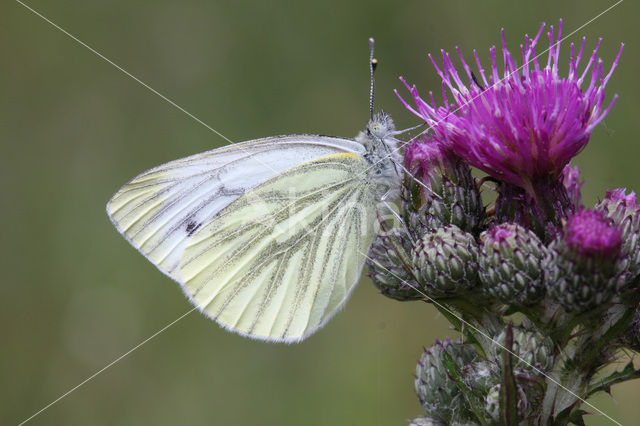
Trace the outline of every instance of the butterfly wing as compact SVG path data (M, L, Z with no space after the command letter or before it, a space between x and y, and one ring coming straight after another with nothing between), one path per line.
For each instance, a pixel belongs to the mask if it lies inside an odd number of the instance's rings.
M244 335L264 340L292 342L302 340L323 325L346 300L359 279L366 255L372 241L376 202L375 190L366 178L367 164L360 156L351 154L334 154L301 164L274 177L238 198L196 232L188 242L180 263L184 291L193 303L204 313L225 327Z
M167 163L140 174L122 187L107 204L107 212L118 231L136 248L164 273L181 283L179 264L187 241L203 224L208 222L222 209L245 193L266 180L302 162L312 160L329 154L349 152L360 153L363 146L352 140L314 135L290 135L267 138L241 143L195 155Z

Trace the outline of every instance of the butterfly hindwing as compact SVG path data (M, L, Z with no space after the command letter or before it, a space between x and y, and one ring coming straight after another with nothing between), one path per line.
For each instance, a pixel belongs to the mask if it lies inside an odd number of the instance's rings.
M122 187L107 204L107 211L113 223L126 239L162 271L177 281L182 282L179 265L186 243L201 227L232 202L264 181L300 163L330 154L347 152L359 153L363 146L351 140L313 135L291 135L267 138L241 143L195 155L159 166L142 173Z
M258 185L231 203L196 231L187 242L180 263L180 270L185 293L200 310L227 328L255 338L277 341L297 341L303 339L324 324L346 300L359 278L373 235L376 201L375 190L367 179L367 163L358 155L342 153L325 156L298 165Z

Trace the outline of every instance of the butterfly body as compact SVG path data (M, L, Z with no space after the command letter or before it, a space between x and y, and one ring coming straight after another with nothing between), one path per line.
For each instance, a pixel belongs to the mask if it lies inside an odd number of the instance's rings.
M302 340L324 325L345 302L358 281L373 236L379 201L398 191L400 178L394 162L399 161L393 123L385 113L375 115L364 130L354 140L316 135L287 135L240 143L171 162L142 173L121 188L107 204L107 211L113 223L126 239L163 272L178 282L191 302L209 317L231 331L262 340L292 342Z
M366 162L370 165L368 172L378 187L378 196L383 196L390 190L395 191L400 185L400 174L397 165L402 161L398 149L398 141L391 136L395 133L395 127L391 118L383 112L377 114L369 121L366 131L356 136L355 140L362 144L365 149L363 157Z

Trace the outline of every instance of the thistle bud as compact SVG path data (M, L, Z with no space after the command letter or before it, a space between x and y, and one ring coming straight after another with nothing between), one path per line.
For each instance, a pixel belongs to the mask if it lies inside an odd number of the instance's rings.
M430 297L437 298L457 295L472 289L478 282L478 246L473 236L454 225L449 225L424 235L415 245L413 261L414 273L423 291Z
M484 218L485 211L478 188L469 166L430 137L413 141L406 150L405 157L406 168L414 175L405 179L402 192L403 209L405 220L414 236L419 238L430 230L452 224L467 232L477 233Z
M492 227L483 233L480 238L483 244L479 260L479 276L483 286L483 292L488 296L498 299L506 304L525 305L531 305L540 300L544 292L544 263L547 256L547 249L537 236L533 232L513 223L504 223Z
M544 371L548 371L552 368L554 363L553 350L553 343L550 337L543 334L535 330L520 326L512 326L513 336L513 341L511 351L514 355L513 359L514 367L526 371L530 371L536 374L540 374L533 369ZM506 334L506 328L494 339L497 344L493 346L496 352L495 356L500 357L504 349Z
M567 164L564 168L562 174L563 180L563 184L566 190L567 196L575 211L579 210L582 206L582 202L581 189L585 181L580 181L580 173L578 167Z
M596 205L595 210L599 211L612 220L615 225L620 229L622 239L621 258L619 265L619 269L628 272L629 280L637 277L640 273L640 207L637 202L635 192L631 192L627 196L625 188L619 188L607 192L605 198Z
M489 418L490 418L497 422L500 421L500 393L501 385L497 383L493 388L489 390L485 399L485 410ZM519 384L516 385L517 405L516 403L518 419L522 420L530 417L536 406L530 402L524 387Z
M477 395L486 395L492 387L501 381L500 370L500 365L496 362L492 360L480 360L480 361L469 363L463 367L463 372L465 384Z
M374 284L383 295L396 300L403 301L424 299L424 296L417 289L418 285L410 271L411 256L410 252L412 243L405 229L400 227L394 227L387 221L380 221L381 232L376 236L370 249L367 261L368 274Z
M465 398L460 389L450 376L448 370L443 364L443 353L447 352L454 361L456 370L461 372L466 364L472 362L477 358L477 354L470 345L447 339L443 341L436 340L435 344L424 351L416 367L415 387L418 398L427 416L438 419L444 424L461 423L468 422L474 418Z
M631 229L626 229L627 232L634 230L633 225L636 229L639 225L636 216L640 207L638 205L635 192L631 191L627 196L625 188L618 188L606 192L605 198L596 205L595 209L603 213L612 220L615 224L620 225L627 219L631 219L630 221Z
M547 292L568 311L584 311L608 302L626 282L626 274L615 271L622 243L620 230L600 212L589 210L582 210L568 219L561 237L550 244L550 259L547 264L548 279L546 280Z

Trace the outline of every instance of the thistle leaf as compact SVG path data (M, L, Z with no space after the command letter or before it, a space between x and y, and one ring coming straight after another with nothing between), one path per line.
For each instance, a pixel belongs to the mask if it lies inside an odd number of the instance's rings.
M588 397L598 392L604 391L610 394L611 388L612 385L633 379L640 378L640 369L635 369L632 361L630 361L622 370L616 371L608 376L591 382L587 390L587 397Z
M585 425L583 417L585 415L591 414L590 413L584 410L578 409L572 411L569 417L569 422L576 425L581 426L585 426Z

